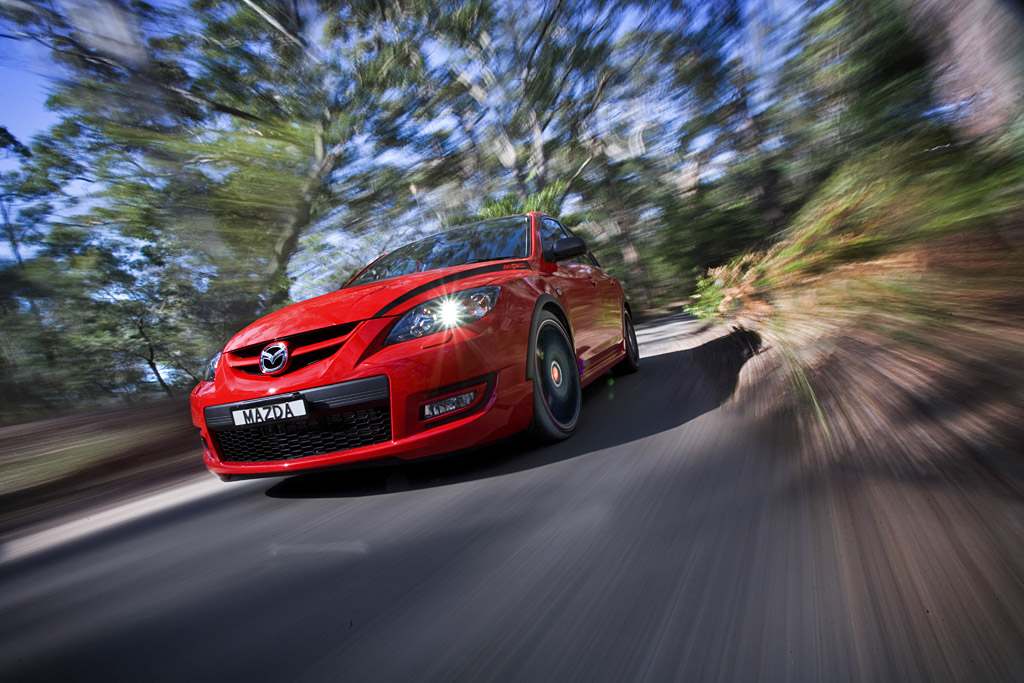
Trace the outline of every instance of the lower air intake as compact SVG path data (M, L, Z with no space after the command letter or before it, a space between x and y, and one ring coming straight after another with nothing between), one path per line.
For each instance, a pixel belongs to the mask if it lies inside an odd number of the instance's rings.
M347 450L388 441L391 437L391 415L388 406L379 406L355 409L326 416L274 423L213 433L220 448L223 462L263 462L289 460Z

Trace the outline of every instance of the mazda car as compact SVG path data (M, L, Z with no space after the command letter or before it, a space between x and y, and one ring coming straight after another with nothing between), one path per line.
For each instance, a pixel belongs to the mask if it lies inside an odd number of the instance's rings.
M572 436L581 417L581 389L607 372L635 373L640 363L630 307L619 282L602 271L581 237L572 234L554 217L532 212L447 229L379 256L337 291L291 305L263 317L236 334L210 362L205 377L191 393L191 416L200 433L206 467L223 479L300 473L371 461L401 461L469 449L526 431L543 443Z

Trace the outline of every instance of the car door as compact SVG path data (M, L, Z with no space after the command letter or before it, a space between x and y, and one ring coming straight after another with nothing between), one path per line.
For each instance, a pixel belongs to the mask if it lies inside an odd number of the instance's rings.
M601 291L602 280L608 280L601 271L590 263L585 256L550 264L554 269L551 275L555 281L556 289L561 291L560 297L567 310L572 324L577 356L585 369L587 364L595 355L608 346L605 318L607 314L605 301ZM557 220L545 216L541 222L542 245L545 253L556 240L572 235Z
M593 280L597 298L600 300L600 308L598 325L601 331L601 339L595 343L595 348L598 353L618 344L622 338L622 309L623 293L620 283L604 271L589 251L583 258L589 266L589 277Z

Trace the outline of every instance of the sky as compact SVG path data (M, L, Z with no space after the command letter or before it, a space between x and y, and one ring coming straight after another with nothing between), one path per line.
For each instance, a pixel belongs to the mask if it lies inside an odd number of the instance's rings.
M25 43L8 39L0 39L0 125L4 126L20 141L27 144L33 135L46 129L58 121L58 117L45 109L45 102L49 94L50 78L52 67L48 57L42 47L38 50L28 47Z

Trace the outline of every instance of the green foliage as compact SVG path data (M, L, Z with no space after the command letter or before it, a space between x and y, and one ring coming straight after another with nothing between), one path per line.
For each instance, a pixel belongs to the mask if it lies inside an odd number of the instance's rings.
M918 136L879 146L848 161L837 170L793 219L793 225L778 243L763 255L745 254L718 268L712 268L699 281L692 312L705 316L734 312L750 301L772 301L780 296L815 287L825 276L836 277L843 273L870 272L871 268L865 263L933 249L930 245L954 235L961 237L974 233L996 233L1009 228L1024 203L1024 153L1018 150L1009 154L976 144L934 146L932 137ZM905 296L898 296L903 320L914 318L916 305ZM721 306L727 298L736 301L729 307ZM856 295L861 299L873 299L865 295ZM935 319L935 310L927 314Z
M0 149L6 153L12 154L22 158L27 158L31 156L31 153L27 147L19 141L4 127L0 125Z
M686 307L687 311L701 318L710 318L720 315L720 308L725 297L724 288L725 283L718 275L710 273L698 278L695 289L695 293L691 296L691 303Z
M521 213L534 212L541 212L559 216L561 205L567 185L565 181L556 181L546 186L542 191L520 198L516 193L508 193L499 198L490 200L484 203L479 212L480 219L494 218Z
M709 318L734 313L767 282L763 254L755 253L740 254L721 266L709 269L705 274L697 279L696 290L685 309L689 312L701 318Z

